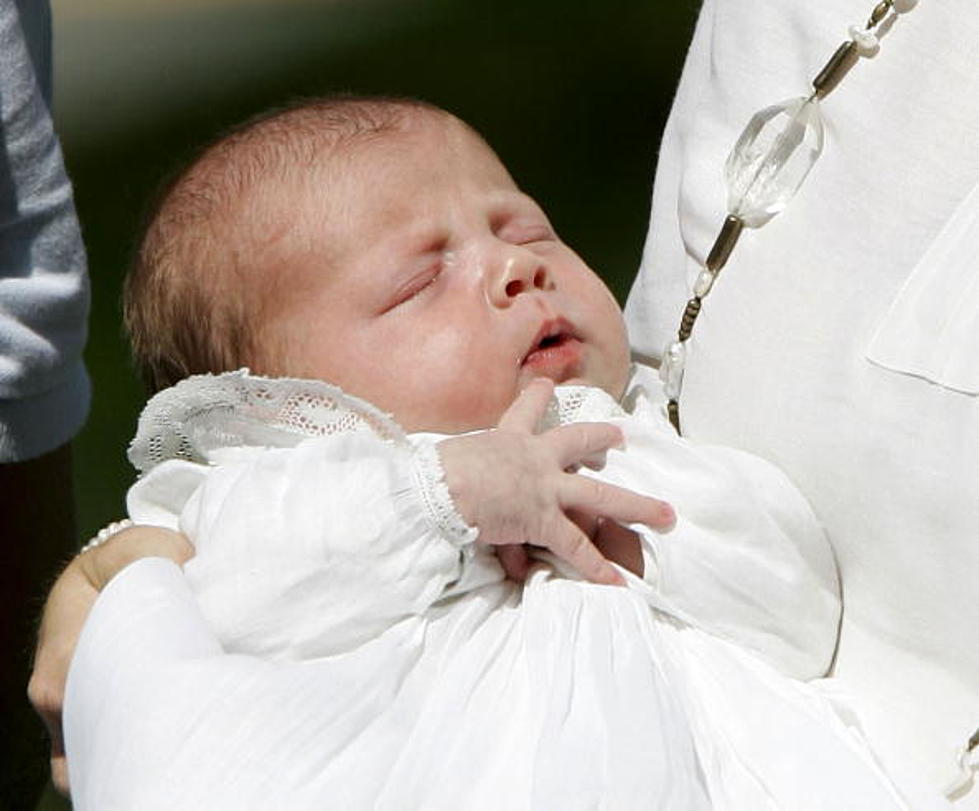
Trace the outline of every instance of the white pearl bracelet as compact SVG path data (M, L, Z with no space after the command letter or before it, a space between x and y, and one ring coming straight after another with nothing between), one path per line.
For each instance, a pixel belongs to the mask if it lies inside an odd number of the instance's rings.
M81 548L78 554L82 554L104 543L111 537L128 528L134 526L134 522L128 518L122 520L113 522L104 527Z

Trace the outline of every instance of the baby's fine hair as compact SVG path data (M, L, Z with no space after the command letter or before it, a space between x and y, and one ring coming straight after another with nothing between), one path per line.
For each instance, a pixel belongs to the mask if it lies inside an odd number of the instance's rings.
M149 214L123 289L124 318L136 362L150 391L162 389L191 374L227 372L244 366L261 366L269 350L262 347L263 302L268 301L269 273L263 273L263 247L291 214L281 192L301 182L318 160L353 142L378 137L404 128L409 117L421 114L448 116L443 110L422 101L401 98L340 96L305 99L261 114L228 131L200 151L183 170L165 184Z

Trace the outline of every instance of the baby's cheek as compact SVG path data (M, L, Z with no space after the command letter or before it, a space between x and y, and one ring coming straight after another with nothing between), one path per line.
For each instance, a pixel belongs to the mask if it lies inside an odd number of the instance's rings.
M428 335L424 347L418 347L418 357L423 359L425 373L415 377L419 398L426 403L433 419L438 421L444 430L465 431L494 426L516 395L516 360L510 361L503 347L505 336L493 336L490 330L473 323L460 324L449 321L436 332Z
M422 387L418 392L418 401L426 404L424 418L428 423L428 429L450 433L458 433L494 427L498 424L500 418L516 396L516 392L512 388L507 388L498 381L494 381L491 375L461 374L450 379L444 379L437 385Z

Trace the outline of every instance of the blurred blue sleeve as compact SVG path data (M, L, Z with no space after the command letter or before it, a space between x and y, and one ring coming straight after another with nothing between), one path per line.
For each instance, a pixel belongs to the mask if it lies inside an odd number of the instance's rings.
M0 463L19 461L39 456L65 443L78 431L87 416L91 388L81 355L86 339L89 296L84 250L68 178L50 116L51 48L50 9L47 0L0 0L0 202Z

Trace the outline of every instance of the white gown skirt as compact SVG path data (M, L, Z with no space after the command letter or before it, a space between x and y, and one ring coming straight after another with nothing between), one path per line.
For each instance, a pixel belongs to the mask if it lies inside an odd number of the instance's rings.
M545 566L535 570L522 593L509 583L490 585L405 620L352 652L305 662L274 662L224 654L213 640L187 630L202 624L177 567L151 558L128 568L104 591L82 636L67 688L66 733L75 808L80 809L463 809L738 809L745 811L925 808L918 799L906 804L868 752L857 727L813 687L787 679L745 652L652 610L639 580L626 590L555 578Z

